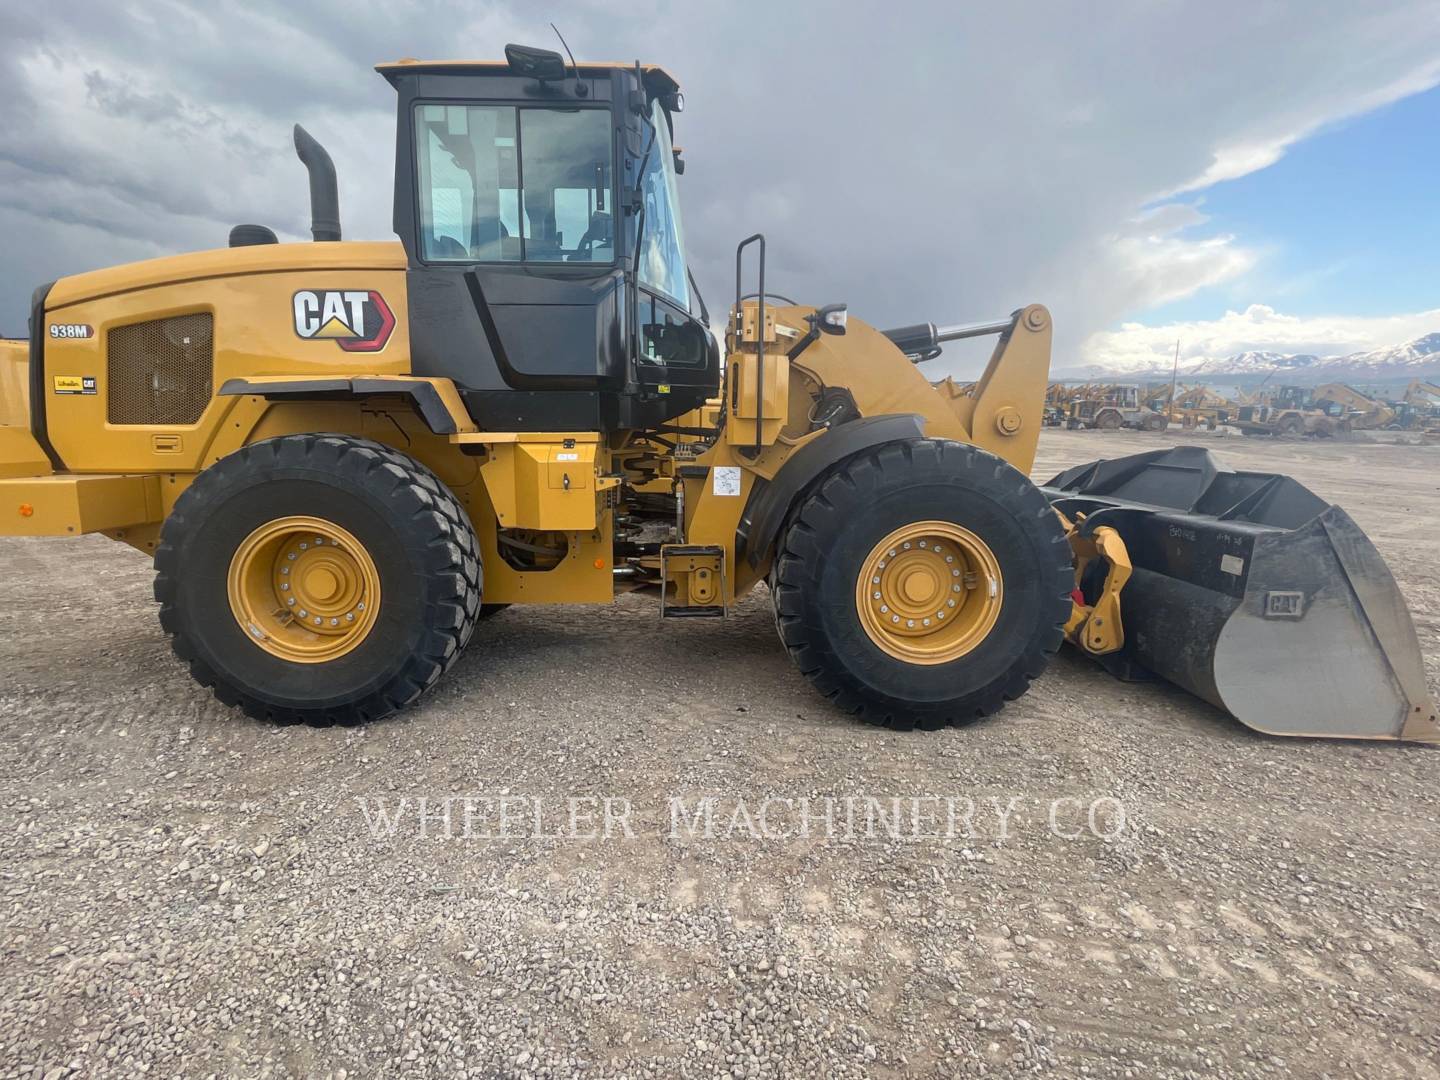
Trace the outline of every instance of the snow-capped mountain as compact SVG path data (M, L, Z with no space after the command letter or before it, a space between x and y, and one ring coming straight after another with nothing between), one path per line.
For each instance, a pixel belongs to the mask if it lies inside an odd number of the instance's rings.
M1178 371L1181 377L1273 375L1286 381L1301 383L1346 380L1367 382L1440 376L1440 332L1434 332L1396 346L1340 355L1320 356L1308 353L1288 354L1269 351L1249 351L1222 358L1188 358L1181 361ZM1170 378L1171 368L1167 365L1119 361L1058 368L1052 373L1059 379L1086 379L1118 378L1137 380Z
M1264 373L1288 369L1306 369L1321 362L1321 358L1313 354L1285 354L1268 351L1247 351L1204 366L1204 371L1229 374ZM1191 369L1201 366L1199 362L1189 361Z
M1395 367L1409 369L1427 367L1440 367L1440 332L1435 332L1395 347L1351 354L1343 359L1357 366L1368 367Z

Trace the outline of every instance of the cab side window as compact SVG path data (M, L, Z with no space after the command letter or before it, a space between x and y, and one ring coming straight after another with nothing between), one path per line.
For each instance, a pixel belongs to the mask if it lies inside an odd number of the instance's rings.
M423 104L415 107L422 253L427 262L613 262L615 257L612 197L612 137L608 110L599 109Z

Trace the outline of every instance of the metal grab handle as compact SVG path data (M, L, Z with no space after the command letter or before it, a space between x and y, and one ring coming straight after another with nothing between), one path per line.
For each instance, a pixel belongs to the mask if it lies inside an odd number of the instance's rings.
M737 345L743 332L743 318L741 306L744 297L742 279L744 250L753 243L759 243L757 346L757 375L755 437L754 451L758 454L763 447L763 385L765 361L764 343L766 242L763 234L756 233L742 241L736 248L736 288L735 317L737 321Z

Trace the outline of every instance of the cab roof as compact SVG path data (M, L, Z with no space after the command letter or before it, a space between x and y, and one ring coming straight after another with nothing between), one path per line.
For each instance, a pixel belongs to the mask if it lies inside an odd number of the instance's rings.
M383 75L393 85L398 77L409 74L498 75L511 73L506 60L421 60L414 58L402 58L398 60L377 64L375 70ZM679 83L662 68L657 65L638 64L647 90L655 94L670 93L679 89ZM582 77L600 77L619 69L632 70L637 66L637 62L617 62L594 61L575 64Z

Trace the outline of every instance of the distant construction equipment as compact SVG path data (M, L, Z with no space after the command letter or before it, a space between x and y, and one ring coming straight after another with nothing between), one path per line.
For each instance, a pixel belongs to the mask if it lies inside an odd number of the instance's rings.
M1068 403L1066 414L1066 426L1072 429L1085 428L1112 430L1126 428L1149 431L1164 431L1169 422L1164 414L1146 403L1138 386L1134 384L1116 384L1107 386L1084 388L1086 394L1074 398Z
M1395 403L1396 426L1404 430L1420 431L1428 438L1440 438L1440 385L1414 378L1407 387L1402 397Z
M1315 408L1309 388L1298 386L1282 386L1273 395L1263 396L1259 402L1241 405L1230 423L1249 436L1302 435L1323 438L1348 432L1351 428L1347 419L1332 416L1322 409Z
M1315 406L1354 430L1377 430L1396 426L1397 411L1384 401L1366 394L1347 384L1339 383L1330 383L1313 389L1311 399Z

